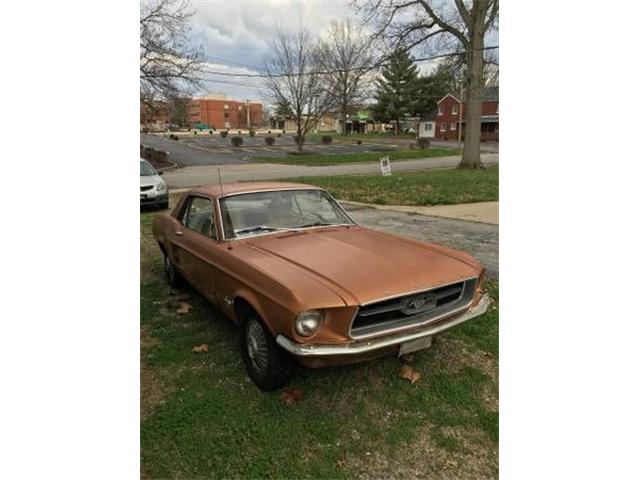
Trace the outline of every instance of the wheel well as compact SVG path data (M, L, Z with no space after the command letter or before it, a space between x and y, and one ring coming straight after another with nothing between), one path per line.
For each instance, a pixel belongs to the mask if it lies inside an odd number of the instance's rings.
M234 298L234 312L237 322L240 323L250 315L254 315L260 319L260 316L252 305L245 299L241 297Z

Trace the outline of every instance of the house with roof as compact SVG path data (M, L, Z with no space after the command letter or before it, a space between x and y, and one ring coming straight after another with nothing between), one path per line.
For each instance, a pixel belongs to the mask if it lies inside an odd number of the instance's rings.
M465 121L464 117L466 101L466 94L462 99L458 93L450 93L441 98L437 103L437 110L432 114L428 120L432 122L435 128L433 135L435 139L444 140L458 140L459 136L459 131L461 128L461 138L464 139L464 131ZM499 87L488 87L484 89L481 118L481 141L498 141L499 137Z

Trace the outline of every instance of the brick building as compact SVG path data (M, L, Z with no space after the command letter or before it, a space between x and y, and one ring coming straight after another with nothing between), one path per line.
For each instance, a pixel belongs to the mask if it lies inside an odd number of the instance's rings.
M225 95L221 94L207 95L191 101L188 112L188 121L192 127L199 125L204 125L208 128L224 129L222 128L240 129L257 128L262 123L263 111L263 107L261 103L252 101L242 101L227 99Z
M462 138L464 138L464 127L465 123L464 118L466 98L460 99L458 94L450 93L438 101L438 107L433 118L435 125L435 131L434 135L436 139L447 140L458 140L458 131L462 116ZM481 129L481 141L499 141L499 94L498 87L489 87L484 89L482 106Z

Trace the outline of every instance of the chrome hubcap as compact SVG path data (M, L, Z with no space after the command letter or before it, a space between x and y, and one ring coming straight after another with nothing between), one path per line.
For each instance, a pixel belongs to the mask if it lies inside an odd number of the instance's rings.
M250 320L247 330L246 337L246 344L248 355L254 368L258 373L262 373L266 368L268 360L268 351L266 335L260 324L254 320Z

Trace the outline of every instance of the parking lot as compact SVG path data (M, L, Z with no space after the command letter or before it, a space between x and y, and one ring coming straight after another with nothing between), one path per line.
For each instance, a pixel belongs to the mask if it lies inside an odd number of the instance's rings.
M273 135L276 144L270 147L265 144L264 135L252 137L245 134L241 135L243 142L243 147L235 147L231 145L231 137L235 136L231 133L225 139L216 134L210 134L206 131L197 135L186 137L181 137L179 141L171 140L161 135L141 134L141 143L162 150L169 152L169 159L179 166L224 165L242 164L251 163L250 157L263 157L280 158L297 149L292 134L283 134L279 137ZM360 146L355 141L351 144L347 143L340 143L325 145L316 140L306 142L303 150L307 153L334 154L341 154L375 152L385 152L399 147L394 144L381 144L364 140Z

